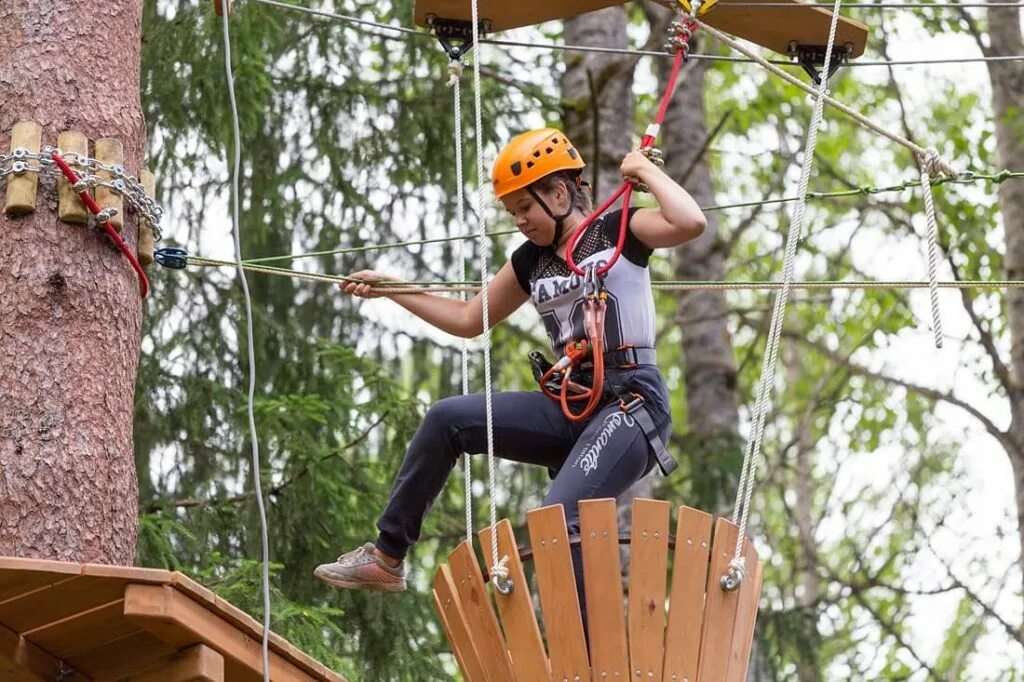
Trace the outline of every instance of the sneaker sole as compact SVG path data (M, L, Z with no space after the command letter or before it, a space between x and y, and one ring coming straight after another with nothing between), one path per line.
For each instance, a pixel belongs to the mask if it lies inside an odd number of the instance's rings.
M362 581L351 581L316 573L314 573L314 577L323 582L334 587L346 589L355 589L377 592L398 593L406 590L406 584L404 580L400 583L373 583Z

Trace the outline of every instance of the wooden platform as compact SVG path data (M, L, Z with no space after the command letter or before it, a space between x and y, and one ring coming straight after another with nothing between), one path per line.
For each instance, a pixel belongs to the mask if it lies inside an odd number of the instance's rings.
M124 680L172 682L184 681L262 681L261 623L178 572L159 570L0 557L0 680L18 682L61 680L86 681ZM270 638L271 677L275 682L346 681L273 632Z
M716 0L713 4L707 3L699 18L723 31L787 55L790 43L825 46L829 33L832 12L797 0ZM479 0L479 18L490 23L489 32L495 32L565 18L615 5L624 4L624 0L493 0ZM428 27L428 16L464 21L471 20L471 4L463 0L415 0L415 19L417 26ZM841 16L837 34L836 46L851 46L850 58L860 57L864 52L869 30L861 23ZM764 3L776 5L781 2L791 3L792 7L751 6ZM689 0L679 0L680 4L689 11Z
M499 556L506 555L514 588L509 596L488 589L473 546L461 542L434 577L434 604L466 682L602 681L744 682L752 644L761 583L761 565L752 544L745 543L746 577L737 591L724 591L719 583L733 556L739 529L728 521L688 507L678 507L674 541L670 533L671 506L668 502L636 499L633 508L627 606L624 601L615 500L605 499L580 501L580 538L568 538L562 505L530 511L527 516L538 599L534 601L521 557L508 520L497 524ZM581 544L589 639L584 633L570 550L572 543ZM490 528L480 532L480 545L490 558ZM543 618L544 636L537 618L538 610Z

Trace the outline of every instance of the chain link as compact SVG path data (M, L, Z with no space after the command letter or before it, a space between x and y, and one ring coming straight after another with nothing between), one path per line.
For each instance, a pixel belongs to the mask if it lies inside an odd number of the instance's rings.
M10 175L21 175L25 173L63 177L51 156L54 151L69 164L89 172L80 174L80 180L72 188L77 192L103 187L121 195L125 200L153 229L155 242L162 239L161 218L164 210L153 198L148 196L140 181L128 173L123 166L115 164L105 164L96 159L72 152L63 152L59 149L47 146L37 154L22 148L15 148L11 154L0 154L0 181ZM109 180L101 176L100 172L109 174L113 179Z

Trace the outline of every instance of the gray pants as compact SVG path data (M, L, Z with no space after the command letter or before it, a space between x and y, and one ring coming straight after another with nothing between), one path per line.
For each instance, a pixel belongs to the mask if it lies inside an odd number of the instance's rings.
M570 536L579 533L578 500L619 496L654 467L655 461L641 427L618 407L618 399L609 392L604 405L588 420L577 424L566 419L557 403L538 392L506 392L494 394L492 403L495 455L503 459L543 466L553 473L553 482L542 504L563 504ZM400 559L419 538L424 517L444 485L461 453L487 453L485 404L483 394L445 398L431 407L411 442L392 489L389 503L376 524L380 532L375 544L379 550ZM640 394L665 443L671 426L667 391L661 373L653 366L646 366L616 373L620 388ZM578 584L583 574L578 554L574 556Z

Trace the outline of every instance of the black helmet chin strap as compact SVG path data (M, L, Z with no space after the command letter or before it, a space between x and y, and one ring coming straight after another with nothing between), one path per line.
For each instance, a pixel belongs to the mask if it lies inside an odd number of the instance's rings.
M574 209L571 202L569 207L565 213L557 216L554 214L532 186L526 186L527 191L542 208L548 216L554 220L555 224L554 239L549 247L556 251L563 235L565 219L572 215Z

